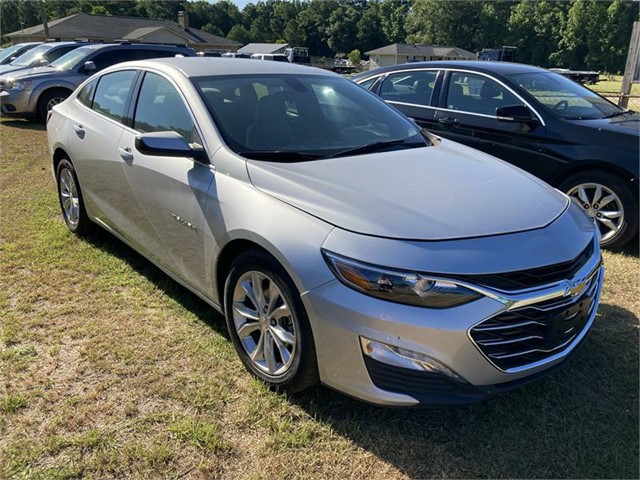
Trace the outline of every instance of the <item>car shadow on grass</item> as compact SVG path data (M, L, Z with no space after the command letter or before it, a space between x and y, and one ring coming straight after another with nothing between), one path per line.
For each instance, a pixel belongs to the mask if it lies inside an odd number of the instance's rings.
M314 420L330 427L332 431L398 469L410 478L469 478L473 477L514 478L637 478L638 454L638 359L637 338L638 318L630 311L615 305L602 304L595 324L581 349L565 368L542 380L477 404L461 407L438 407L414 409L394 409L368 405L325 387L317 387L301 394L289 396L287 400L306 411ZM218 333L228 338L224 318L198 297L180 285L127 245L101 230L85 238L94 246L125 261L159 289Z
M46 125L42 123L33 121L25 120L11 120L3 119L0 123L0 128L3 126L16 128L23 130L46 131Z

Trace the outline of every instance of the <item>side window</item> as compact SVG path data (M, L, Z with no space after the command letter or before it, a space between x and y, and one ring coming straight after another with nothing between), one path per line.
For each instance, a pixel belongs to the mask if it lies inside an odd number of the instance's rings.
M94 62L97 71L99 71L115 64L123 62L137 60L138 58L138 52L133 49L114 49L116 50L111 50L98 54L89 60Z
M164 78L155 73L146 72L139 94L135 111L133 128L141 132L174 131L185 137L190 142L194 126L191 116L177 90Z
M360 83L359 85L365 89L369 91L379 77L374 77Z
M388 101L393 101L428 106L431 104L431 100L437 76L437 71L422 71L419 70L410 72L401 72L389 74L382 84L380 91L380 97Z
M505 106L520 105L524 104L509 91L493 79L484 76L471 73L459 72L452 72L449 79L446 105L448 109L495 116L497 108Z
M127 98L132 87L136 72L132 70L127 70L107 74L100 77L93 100L92 109L101 113L120 122L124 121L123 120Z
M98 80L97 79L90 82L84 86L78 94L77 98L81 103L90 108L92 103L93 97Z
M142 60L149 59L158 58L175 57L176 54L181 53L177 51L172 50L152 49L145 49L141 50L137 50L136 59Z
M55 49L53 49L45 54L44 58L50 63L54 61L58 58L74 49L78 48L75 44L67 47L62 47Z

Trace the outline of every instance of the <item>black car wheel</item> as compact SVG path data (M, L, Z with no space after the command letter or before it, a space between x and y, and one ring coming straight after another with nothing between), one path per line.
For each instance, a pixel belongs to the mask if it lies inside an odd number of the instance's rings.
M37 103L37 114L38 120L44 122L46 119L48 111L56 105L60 103L65 100L72 93L66 90L59 89L47 91L40 96Z
M638 233L638 202L630 188L626 184L622 178L612 173L599 171L589 171L577 174L568 178L559 185L559 189L566 193L587 213L595 219L602 235L601 246L611 248L618 248L623 246Z
M241 254L233 263L226 280L224 298L226 320L231 339L245 367L255 376L277 391L285 390L291 392L301 391L317 383L318 375L314 341L308 318L297 289L282 266L268 254L257 250Z

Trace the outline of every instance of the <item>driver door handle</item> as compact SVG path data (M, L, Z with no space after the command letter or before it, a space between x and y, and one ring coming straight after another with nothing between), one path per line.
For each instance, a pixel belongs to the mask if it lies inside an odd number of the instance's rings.
M133 155L131 152L131 148L129 147L124 148L120 147L119 146L118 151L118 152L120 156L124 161L129 162L133 160Z
M445 117L437 119L438 123L449 126L458 125L459 121L453 117Z

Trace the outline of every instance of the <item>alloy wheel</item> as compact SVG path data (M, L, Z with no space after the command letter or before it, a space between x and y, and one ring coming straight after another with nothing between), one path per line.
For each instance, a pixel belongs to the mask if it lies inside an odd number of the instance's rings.
M297 352L298 340L295 323L292 317L292 312L281 291L273 279L264 273L255 270L244 273L238 280L234 288L232 309L234 326L239 339L250 361L262 372L271 377L278 377L284 375L289 369Z
M620 231L624 223L624 210L622 202L617 194L609 188L603 185L596 183L581 183L570 189L567 193L586 213L596 220L602 236L601 242L606 242L616 236Z
M47 103L47 111L49 111L56 105L64 101L66 99L63 97L53 97L55 98L51 98Z
M59 180L59 189L62 206L66 219L71 226L75 227L79 221L79 197L77 187L71 171L65 167L60 173Z

